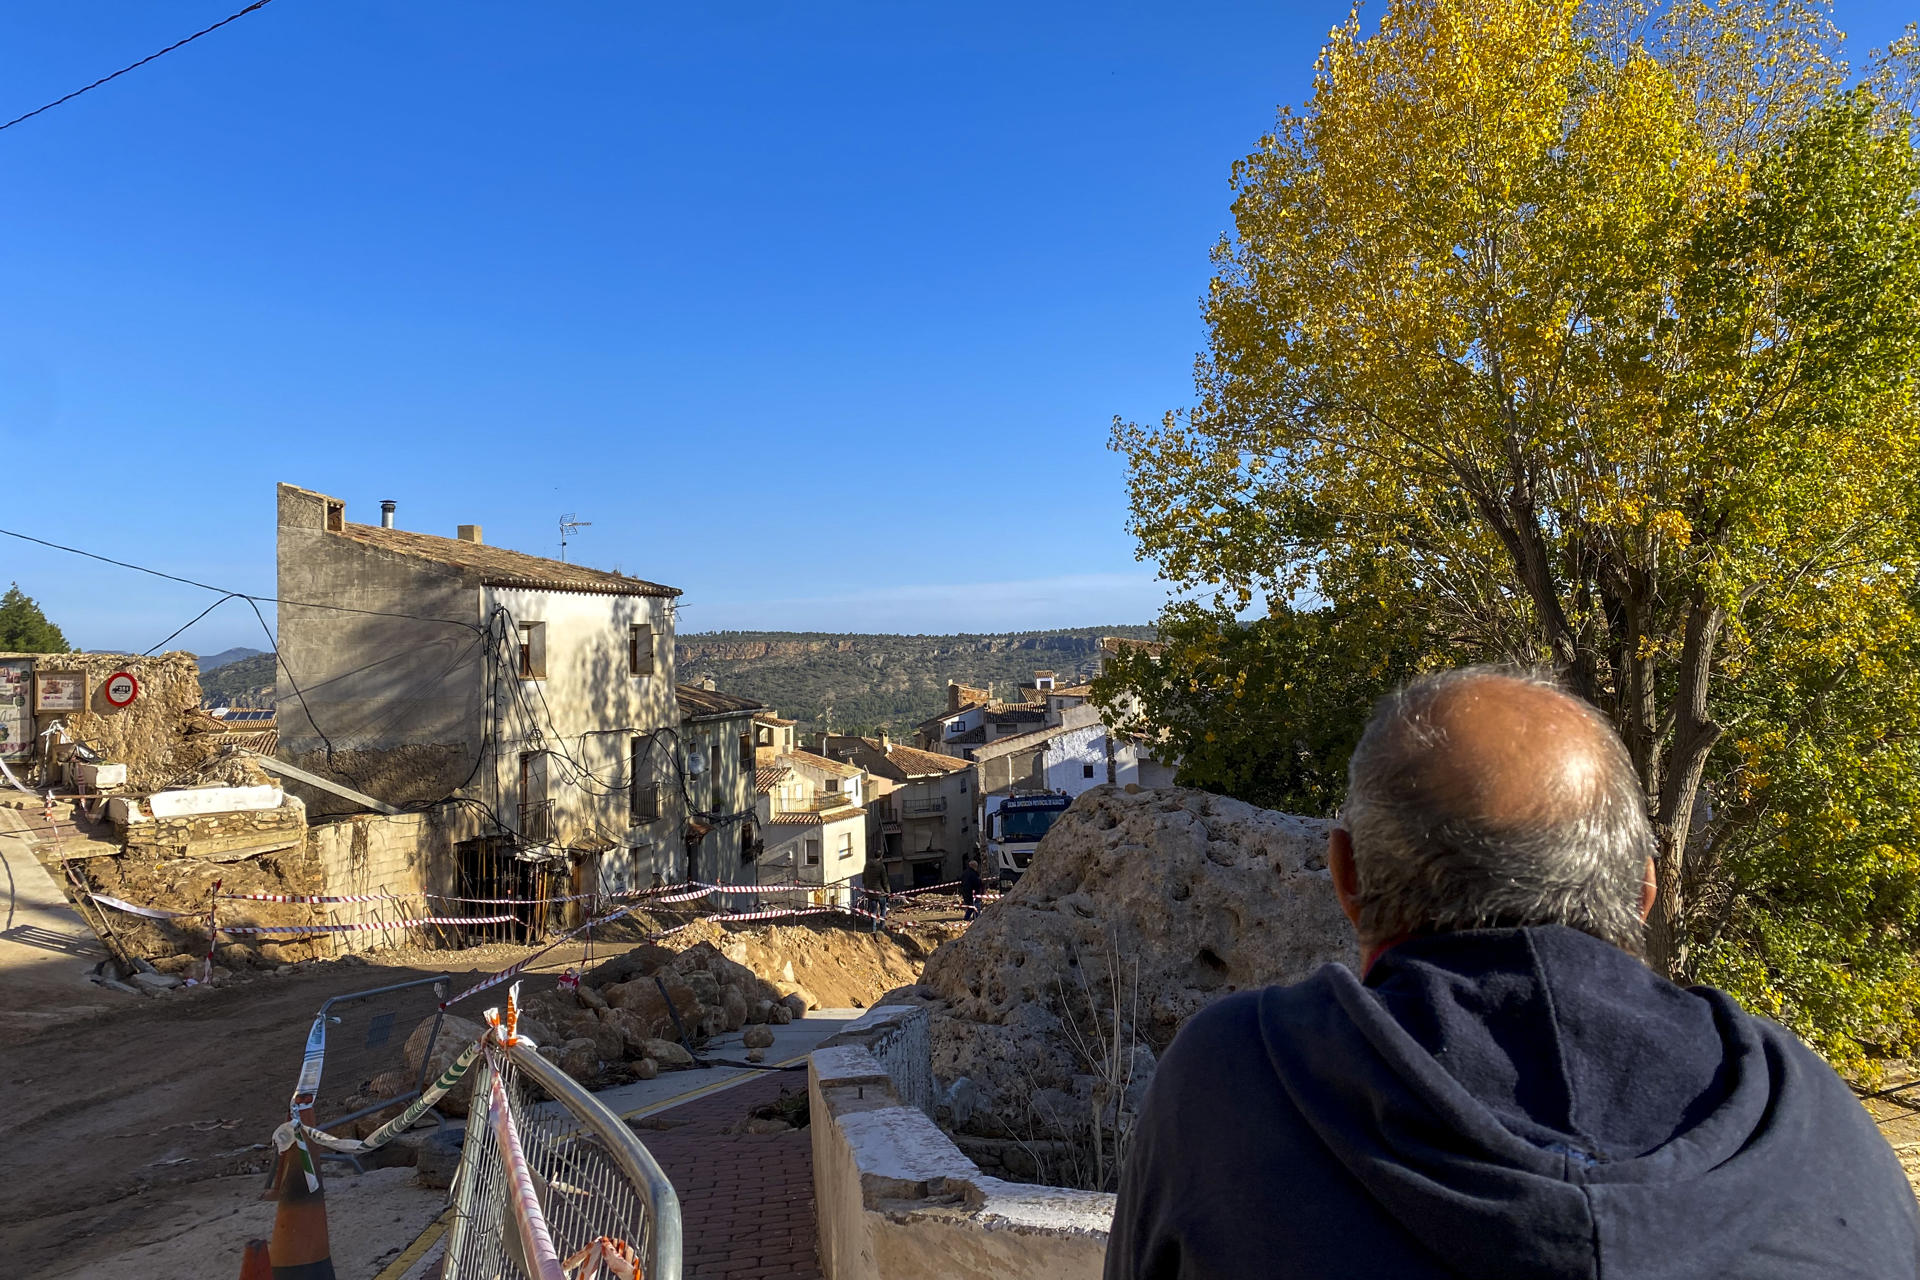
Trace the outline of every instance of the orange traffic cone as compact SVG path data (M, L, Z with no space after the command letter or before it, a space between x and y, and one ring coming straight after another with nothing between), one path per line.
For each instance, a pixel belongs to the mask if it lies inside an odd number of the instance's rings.
M301 1146L298 1140L280 1155L274 1176L278 1199L274 1228L268 1248L272 1280L337 1280L331 1260L323 1185L310 1188L300 1161ZM316 1165L315 1182L319 1181Z
M268 1241L256 1239L248 1242L244 1253L240 1280L272 1280L272 1268L270 1258Z

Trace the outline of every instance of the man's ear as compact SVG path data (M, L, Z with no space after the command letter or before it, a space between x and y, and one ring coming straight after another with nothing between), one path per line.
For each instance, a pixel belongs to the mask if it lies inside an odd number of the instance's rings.
M1643 921L1648 918L1657 899L1658 889L1656 863L1650 856L1646 861L1640 907L1640 914Z
M1344 828L1334 827L1329 836L1328 863L1337 899L1344 914L1357 929L1359 925L1359 887L1350 834Z

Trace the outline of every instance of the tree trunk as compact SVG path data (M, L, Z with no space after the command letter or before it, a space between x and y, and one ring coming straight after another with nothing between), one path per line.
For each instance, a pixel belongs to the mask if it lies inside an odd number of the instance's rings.
M1689 610L1676 690L1673 733L1660 778L1657 809L1655 813L1657 893L1647 932L1648 963L1657 971L1675 979L1684 975L1688 958L1684 930L1685 899L1683 877L1686 852L1691 835L1693 811L1707 761L1723 729L1708 716L1707 702L1713 660L1725 613L1699 593Z

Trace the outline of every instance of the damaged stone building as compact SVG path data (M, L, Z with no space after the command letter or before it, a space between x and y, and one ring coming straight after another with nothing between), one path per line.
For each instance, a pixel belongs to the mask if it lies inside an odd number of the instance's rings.
M673 676L674 587L487 545L479 525L461 525L452 537L402 530L389 502L378 525L349 522L342 500L284 483L278 487L279 709L280 755L315 775L396 809L428 811L401 864L373 867L373 875L412 888L492 898L617 891L680 879L687 872L688 752L681 742ZM323 788L291 783L317 818L366 807Z

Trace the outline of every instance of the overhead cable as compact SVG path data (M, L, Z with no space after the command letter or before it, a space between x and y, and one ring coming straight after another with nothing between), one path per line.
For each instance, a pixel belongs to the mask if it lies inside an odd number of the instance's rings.
M247 15L266 6L272 0L257 0L241 10L142 59L40 107L0 124L0 131L10 128L72 100L186 45Z

